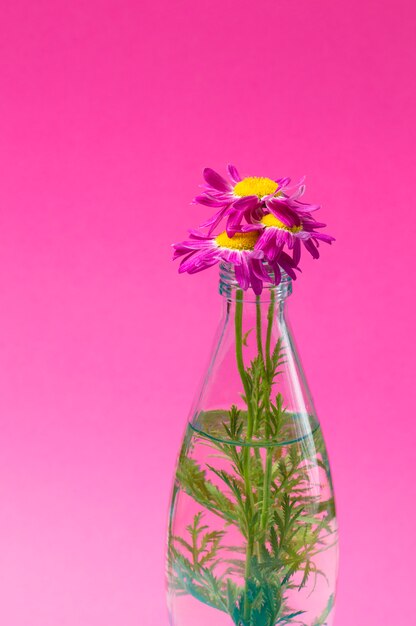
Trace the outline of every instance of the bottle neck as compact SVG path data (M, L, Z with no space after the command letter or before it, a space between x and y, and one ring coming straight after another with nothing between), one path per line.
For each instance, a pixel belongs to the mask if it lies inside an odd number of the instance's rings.
M243 292L236 279L233 265L228 263L222 262L219 267L220 280L219 283L219 293L229 302L235 302L240 300L244 300L244 306L248 305L250 309L250 305L267 304L273 301L277 309L282 309L286 298L292 294L292 280L287 274L282 271L280 283L277 286L273 283L274 279L274 275L270 273L270 282L264 282L262 293L257 296L251 288Z

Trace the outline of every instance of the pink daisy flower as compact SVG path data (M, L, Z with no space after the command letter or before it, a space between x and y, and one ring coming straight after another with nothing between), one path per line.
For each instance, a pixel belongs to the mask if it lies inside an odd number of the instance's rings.
M206 235L197 231L190 231L190 239L173 245L174 251L174 259L184 256L179 267L180 274L186 272L192 274L202 271L222 261L232 264L234 268L236 280L241 288L246 291L250 286L257 295L261 293L264 283L271 283L270 270L274 275L273 283L277 285L281 279L281 270L285 271L291 278L296 279L295 264L290 256L283 252L276 258L264 264L264 252L256 247L261 235L257 229L247 232L237 232L231 238L225 231L216 236Z
M235 166L228 165L229 181L210 168L205 168L203 174L205 181L204 191L193 200L195 202L218 210L212 217L201 225L201 227L208 227L209 235L223 219L226 218L226 231L229 237L238 232L243 216L248 224L255 223L261 219L270 201L278 198L282 203L287 196L283 190L289 189L290 178L271 179L264 177L251 177L241 178ZM296 187L297 196L301 188L301 182Z
M320 241L331 244L336 238L316 230L325 227L326 224L318 222L312 218L309 212L296 211L292 209L286 209L284 213L272 209L271 212L264 215L256 226L262 233L256 244L256 249L262 250L269 261L273 261L279 257L286 244L288 250L293 250L293 262L298 266L301 256L301 242L313 258L319 258L319 252L318 247ZM254 226L249 225L242 228L251 228Z

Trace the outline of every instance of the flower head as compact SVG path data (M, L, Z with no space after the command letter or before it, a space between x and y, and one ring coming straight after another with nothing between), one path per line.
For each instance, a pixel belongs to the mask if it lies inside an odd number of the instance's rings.
M301 242L314 258L319 258L319 252L318 247L320 241L331 244L335 239L331 236L315 230L327 226L323 223L320 223L313 219L310 214L305 213L300 215L296 212L286 213L283 217L280 213L278 218L273 211L264 215L261 219L257 227L262 233L259 239L256 243L256 248L263 251L267 259L271 261L276 259L286 245L288 249L293 251L293 260L297 266L301 257Z
M283 197L283 191L291 179L283 178L274 180L269 178L253 176L241 178L235 166L229 164L228 168L229 180L225 179L211 168L205 168L203 172L205 183L203 193L197 196L194 202L217 209L214 215L200 226L207 227L210 235L222 220L226 217L226 231L230 237L240 229L240 225L243 218L249 223L255 223L263 216L263 208L272 197Z
M287 254L282 253L279 258L265 264L263 251L255 248L260 236L260 232L254 231L236 233L230 238L225 230L217 236L206 235L198 231L191 230L189 239L174 245L174 259L184 256L179 267L179 272L194 274L222 261L228 262L234 266L236 280L242 289L246 290L251 286L255 294L261 294L264 282L271 283L270 271L274 273L273 283L279 284L281 277L281 268L294 278L297 278L294 271L295 265L292 260Z
M178 272L197 273L223 260L234 265L236 279L243 290L252 287L256 294L260 294L264 282L279 284L282 270L294 279L301 256L301 243L314 258L319 258L319 242L332 243L335 238L319 231L326 225L315 220L312 214L319 209L319 205L308 204L300 200L305 190L303 179L294 185L290 185L290 178L273 179L260 176L241 177L234 165L228 165L228 180L210 168L205 168L203 174L205 183L203 192L195 198L195 202L217 210L201 227L209 229L207 234L193 229L188 240L174 245L174 258L183 257ZM221 233L215 236L213 231L224 222ZM270 279L270 272L274 272L274 280Z

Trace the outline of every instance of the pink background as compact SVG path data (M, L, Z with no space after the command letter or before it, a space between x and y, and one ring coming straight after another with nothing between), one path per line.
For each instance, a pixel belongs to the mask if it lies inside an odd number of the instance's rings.
M296 0L176 0L83 0L1 0L0 15L0 624L6 626L160 626L167 623L164 601L163 564L166 517L174 461L194 391L204 368L220 309L216 269L198 277L178 277L169 245L209 214L201 207L190 206L205 164L220 169L234 161L245 174L308 176L307 200L324 204L321 216L337 239L336 246L325 248L319 263L306 259L291 302L292 321L329 446L337 494L341 533L341 567L336 625L394 626L410 624L414 618L414 520L415 370L414 347L415 198L414 191L416 16L414 0Z

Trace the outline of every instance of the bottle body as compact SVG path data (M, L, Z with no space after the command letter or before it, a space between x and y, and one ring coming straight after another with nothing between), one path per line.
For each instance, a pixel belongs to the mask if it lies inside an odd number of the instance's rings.
M291 289L290 279L286 277L278 288L266 290L258 297L235 288L227 266L222 266L222 290L224 297L224 313L208 372L194 406L177 464L169 522L168 551L168 586L171 626L233 626L275 626L279 624L303 624L307 626L332 626L337 568L337 532L332 484L325 444L285 316L285 300Z

